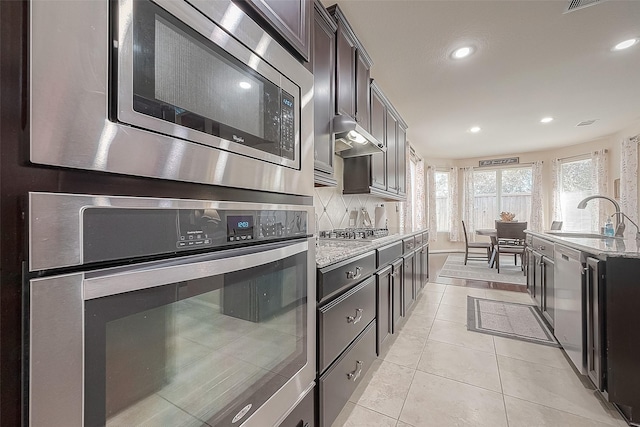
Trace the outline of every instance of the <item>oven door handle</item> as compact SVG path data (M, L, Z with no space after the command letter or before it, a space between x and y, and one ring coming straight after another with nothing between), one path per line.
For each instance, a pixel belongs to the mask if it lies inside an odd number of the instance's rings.
M271 245L253 246L251 251L243 250L234 250L211 254L186 257L182 259L173 259L162 262L155 262L116 270L106 270L103 275L98 275L94 277L85 277L83 284L83 299L88 300L174 283L233 272L258 266L281 260L308 250L308 240L302 242Z

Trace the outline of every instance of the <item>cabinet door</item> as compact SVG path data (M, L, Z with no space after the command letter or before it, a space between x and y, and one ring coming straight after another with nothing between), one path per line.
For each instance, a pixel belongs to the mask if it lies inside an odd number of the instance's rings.
M287 42L287 44L300 54L305 61L310 60L310 47L311 21L313 0L235 0L241 5L248 5L254 13L251 15L256 15L262 20L266 21L276 33L275 35Z
M542 305L543 291L542 285L543 275L543 265L542 256L534 253L534 277L533 284L534 286L532 296L537 306L541 309Z
M370 72L370 66L365 57L358 50L356 53L356 68L355 91L355 99L356 103L355 108L355 118L359 125L369 132L370 132L370 112L369 107L370 103L369 96Z
M397 128L397 121L390 111L387 111L386 116L386 131L387 157L387 190L393 193L398 193L399 187L398 187L397 164L398 150L396 134Z
M406 130L399 122L397 125L397 175L398 193L401 195L406 195L406 173L407 169L406 148Z
M402 299L403 275L403 263L400 259L399 262L394 263L393 268L392 278L393 290L393 311L392 315L393 321L392 330L393 328L393 333L397 333L402 313L403 306Z
M421 289L425 286L428 281L429 275L428 271L429 267L429 261L428 244L423 246L420 255L421 259L420 268L420 287Z
M314 150L315 169L331 177L333 176L334 147L332 121L335 114L335 93L334 89L335 67L335 26L329 21L330 17L324 10L320 10L315 8L314 22L312 70L314 77Z
M371 86L371 108L370 112L371 118L371 134L380 142L386 146L385 124L386 122L386 108L380 93L375 86ZM376 188L387 190L386 169L387 153L378 153L371 156L372 170L372 180L371 185Z
M345 114L351 117L355 117L355 61L356 49L355 41L345 29L344 24L338 19L336 38L336 68L336 111L340 114Z
M606 354L605 347L606 349L604 314L604 267L605 263L588 256L586 266L586 294L587 298L586 308L587 326L586 330L587 338L586 355L587 353L587 374L597 389L604 390L606 383Z
M404 269L403 290L402 294L403 304L403 316L407 316L409 310L413 303L415 299L414 283L415 281L415 257L413 254L409 256L404 258Z
M388 266L376 274L377 290L377 354L380 355L382 351L387 344L390 337L393 332L393 319L392 317L393 309L392 305L393 301L393 290L392 267Z
M543 287L542 292L543 297L542 310L543 315L552 327L554 326L554 312L555 314L554 305L555 301L554 286L554 261L546 257L542 257L542 271L543 275L542 286Z
M525 250L525 254L526 260L525 264L526 284L527 289L529 293L532 298L534 297L534 280L535 264L535 260L532 249L526 246Z

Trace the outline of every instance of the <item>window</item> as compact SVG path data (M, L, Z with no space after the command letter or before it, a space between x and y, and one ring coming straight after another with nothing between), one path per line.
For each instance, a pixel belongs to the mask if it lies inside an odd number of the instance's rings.
M494 228L500 212L507 211L515 214L515 220L524 221L529 221L531 210L532 172L531 167L514 167L510 168L474 171L474 223L476 228Z
M411 222L413 223L406 225L411 229L418 226L419 222L417 217L418 215L418 206L417 206L419 202L417 196L417 184L418 184L416 179L417 175L417 166L412 156L409 163L410 168L409 168L411 187L411 191L410 198L412 206L411 214Z
M576 209L579 202L586 197L595 194L594 184L592 178L592 161L589 157L584 159L569 161L561 161L559 168L559 183L560 206L563 225L563 229L569 231L581 231L592 230L592 216L596 214L595 211L596 203L592 202L588 204L586 209Z
M437 232L448 232L449 230L450 209L449 186L449 172L445 172L435 171L436 204Z

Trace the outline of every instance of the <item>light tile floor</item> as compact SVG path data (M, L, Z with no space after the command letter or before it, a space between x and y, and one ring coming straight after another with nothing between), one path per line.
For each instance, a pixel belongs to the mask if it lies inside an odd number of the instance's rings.
M450 426L489 427L572 427L625 426L626 424L612 406L601 399L595 391L574 372L561 350L542 345L466 331L466 295L513 302L533 303L527 294L489 289L480 289L434 283L428 283L420 295L411 314L387 351L378 358L335 422L332 427L359 427L378 426L401 427L446 427Z

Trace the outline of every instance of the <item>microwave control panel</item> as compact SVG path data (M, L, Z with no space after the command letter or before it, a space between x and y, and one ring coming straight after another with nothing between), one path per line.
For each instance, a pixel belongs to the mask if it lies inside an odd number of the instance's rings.
M295 102L293 97L283 90L282 93L281 118L281 146L283 157L293 159L296 133L295 130L294 114Z

